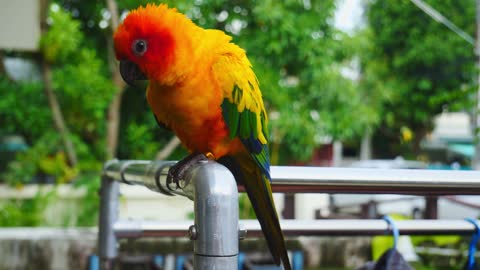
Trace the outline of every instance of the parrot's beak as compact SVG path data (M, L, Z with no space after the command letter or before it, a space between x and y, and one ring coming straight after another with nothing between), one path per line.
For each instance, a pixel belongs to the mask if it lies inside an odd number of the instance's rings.
M136 86L135 82L138 80L145 80L149 79L146 76L140 69L136 64L128 60L124 60L120 61L120 73L124 81L131 86Z

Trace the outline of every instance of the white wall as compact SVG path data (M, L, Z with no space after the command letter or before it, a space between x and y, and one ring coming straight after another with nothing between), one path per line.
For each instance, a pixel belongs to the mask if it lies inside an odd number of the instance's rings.
M183 220L187 219L190 213L193 213L193 202L186 198L181 196L168 196L156 193L144 187L138 186L121 185L120 188L121 195L120 204L120 218L125 219L125 218L155 220Z
M40 0L0 0L0 49L11 49L23 51L35 51L38 49L40 34Z
M329 194L324 194L311 193L307 194L295 194L295 219L303 219L310 220L315 219L315 210L320 209L323 211L328 211L329 201Z

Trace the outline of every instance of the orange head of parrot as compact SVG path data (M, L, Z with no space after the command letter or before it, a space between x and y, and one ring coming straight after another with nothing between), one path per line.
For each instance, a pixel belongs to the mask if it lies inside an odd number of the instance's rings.
M151 79L167 84L181 75L172 67L176 65L177 58L179 48L178 43L183 43L187 42L179 36L178 25L189 20L183 15L163 4L159 5L148 4L146 7L140 7L130 12L125 19L119 26L114 35L114 44L116 57L120 62L120 72L124 80L131 85L137 80Z

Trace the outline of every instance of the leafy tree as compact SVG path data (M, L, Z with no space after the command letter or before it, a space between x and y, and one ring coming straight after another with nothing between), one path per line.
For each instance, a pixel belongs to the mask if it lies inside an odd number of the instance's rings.
M52 94L63 109L62 117L65 125L70 127L68 138L74 146L79 162L75 165L67 161L64 144L60 143L63 139L51 123L52 112L48 105L47 98L42 91L43 85L39 82L13 82L2 73L0 80L0 91L3 97L0 103L1 135L18 134L22 135L30 146L27 151L17 154L16 160L9 163L6 171L2 173L2 180L12 184L20 185L36 180L43 182L52 179L59 183L88 178L83 186L95 187L105 154L103 135L105 131L105 112L113 92L113 85L109 79L103 62L89 45L80 29L80 24L57 5L53 5L48 16L49 28L42 37L41 44L43 55L48 62L50 95ZM85 208L98 204L95 199L85 204ZM80 219L81 224L92 224L91 220ZM87 196L97 193L93 188L89 188ZM10 212L7 204L0 211ZM42 213L35 212L27 215L37 215ZM42 212L43 206L35 209Z
M39 138L50 124L51 120L51 115L47 105L46 97L42 93L40 82L28 82L20 83L12 81L4 74L0 74L0 94L2 97L0 100L0 122L2 123L0 129L0 136L5 136L11 134L18 134L23 136L28 142L32 142L37 138Z
M375 52L371 59L381 67L370 71L366 76L372 75L384 81L386 86L391 90L393 96L386 104L385 115L380 134L398 143L401 132L407 135L409 130L413 131L413 150L418 154L420 141L432 127L432 117L444 110L458 110L469 106L473 87L474 63L475 59L472 46L443 25L435 21L408 0L369 0L367 4L368 24L372 32L371 42ZM466 1L442 0L430 0L426 2L450 19L457 26L473 36L475 24L475 2L471 0Z
M52 47L56 56L52 70L52 86L64 109L63 113L67 124L76 138L77 143L87 145L88 150L78 149L81 160L80 163L94 160L101 161L105 155L104 148L100 147L104 142L106 111L114 91L114 87L109 77L103 61L97 57L95 50L89 46L85 36L80 30L80 24L66 12L54 4L49 16L51 23L50 30L41 38L47 53Z

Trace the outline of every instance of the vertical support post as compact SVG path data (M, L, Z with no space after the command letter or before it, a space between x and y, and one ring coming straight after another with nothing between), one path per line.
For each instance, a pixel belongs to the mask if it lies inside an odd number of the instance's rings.
M187 184L184 191L193 195L195 214L195 225L192 226L189 231L191 239L194 240L194 269L211 269L234 270L238 269L239 237L238 191L236 182L233 176L229 170L223 166L213 161L209 161L195 167L188 172L186 179L190 179L193 183Z
M372 132L367 129L366 129L363 134L361 141L360 152L360 160L368 160L372 158Z
M436 196L426 196L425 199L425 214L424 218L427 219L437 219L438 217L438 197Z
M286 219L294 219L295 217L295 194L285 193L284 196L284 208L282 212L283 218Z
M473 139L473 143L475 147L474 157L472 159L472 168L476 170L480 170L480 109L480 72L477 76L477 82L479 83L476 95L476 104L474 108L473 115L473 133L472 131ZM480 0L476 0L476 37L474 50L476 58L477 73L480 66Z
M113 180L106 176L102 176L100 192L100 202L99 225L98 250L100 261L100 269L105 270L113 269L113 259L117 257L118 253L117 248L117 240L115 236L113 226L118 217L118 206L119 184L118 182Z
M378 218L377 203L373 200L369 200L367 203L361 204L361 218L364 219L374 219Z

